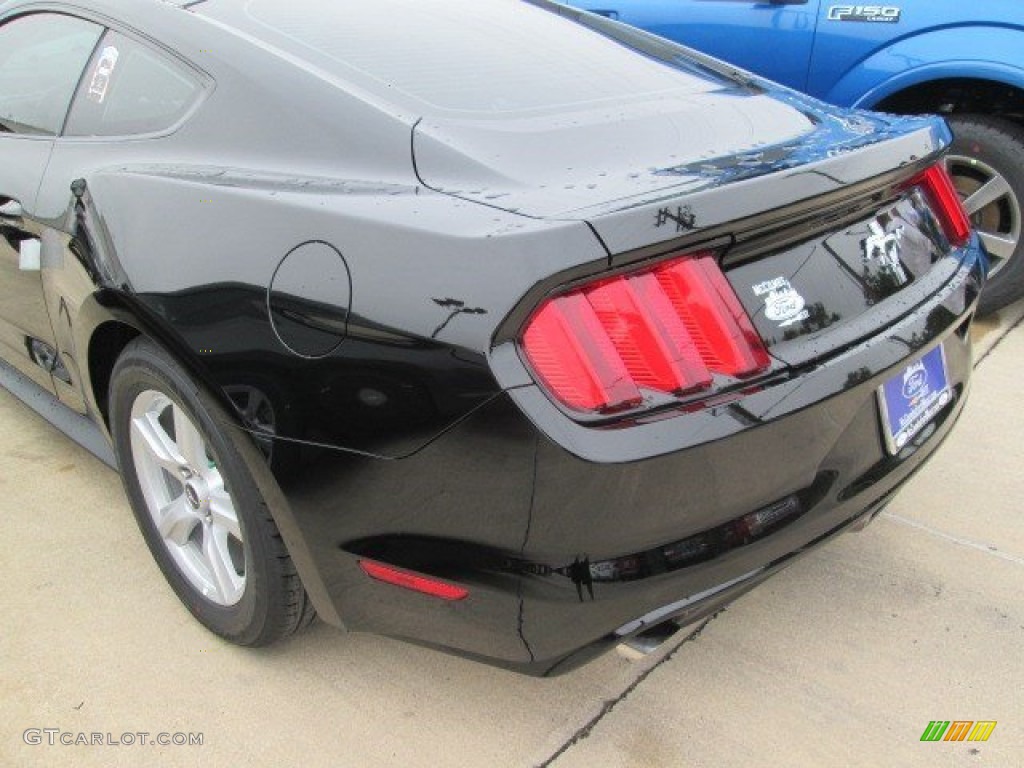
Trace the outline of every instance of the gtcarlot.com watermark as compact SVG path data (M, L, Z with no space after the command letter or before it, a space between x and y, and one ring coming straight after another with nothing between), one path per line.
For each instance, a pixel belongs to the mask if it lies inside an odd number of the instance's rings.
M119 733L101 732L66 731L60 728L28 728L23 731L22 738L25 744L32 746L125 746L129 747L140 746L202 746L204 741L204 732L163 732L127 731Z

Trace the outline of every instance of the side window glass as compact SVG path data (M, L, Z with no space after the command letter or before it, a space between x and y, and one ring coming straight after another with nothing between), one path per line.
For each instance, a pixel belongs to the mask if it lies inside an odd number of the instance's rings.
M0 26L0 132L53 135L60 132L73 94L86 64L103 30L101 26L74 17L50 13L37 13L17 17Z
M201 93L202 87L193 74L183 65L143 44L114 32L108 32L96 50L78 89L65 131L67 136L118 136L156 132L169 128L182 118Z

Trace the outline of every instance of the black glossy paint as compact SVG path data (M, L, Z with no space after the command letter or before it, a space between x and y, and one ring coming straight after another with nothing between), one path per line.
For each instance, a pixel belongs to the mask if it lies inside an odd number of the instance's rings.
M109 367L132 334L146 333L176 356L202 386L239 414L227 428L250 465L321 616L329 622L441 646L535 673L563 671L609 643L667 618L705 613L884 503L937 446L960 414L971 373L967 327L985 272L979 243L951 251L907 180L937 157L950 139L942 122L837 111L645 35L556 6L535 2L521 12L550 14L559 34L587 34L587 45L627 47L662 65L688 98L506 115L452 114L368 82L347 80L326 61L299 62L226 29L260 30L231 4L208 2L186 10L167 3L94 0L87 11L54 4L8 3L3 18L41 7L85 15L147 42L194 70L205 94L189 117L163 134L138 139L0 136L0 193L26 202L22 221L0 220L0 340L4 357L75 410L104 425ZM722 381L711 403L653 399L625 417L592 421L569 417L536 387L515 346L522 324L544 296L568 283L703 247L714 250L774 356L769 372L753 381ZM890 457L881 438L875 390L910 359L942 344L957 397L913 445ZM447 603L370 580L357 567L363 556L460 582L472 591L465 601ZM753 285L781 276L798 285L815 312L788 333L765 321ZM908 278L891 285L861 254L873 222L885 231L898 216L904 221ZM14 253L19 231L42 238L42 276L17 273ZM26 356L31 338L58 350L65 382ZM31 312L12 318L7 295L34 292Z

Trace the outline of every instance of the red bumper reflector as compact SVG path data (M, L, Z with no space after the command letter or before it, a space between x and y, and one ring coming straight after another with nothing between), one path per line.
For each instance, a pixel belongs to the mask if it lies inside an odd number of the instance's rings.
M467 589L408 571L395 568L377 562L366 560L359 560L359 566L367 575L374 579L449 601L457 601L466 598L469 593Z
M910 186L919 185L927 196L947 238L954 247L960 247L966 244L970 236L971 224L960 198L946 169L941 163L931 167L910 182Z
M643 402L642 390L677 395L703 391L712 387L714 373L743 379L764 370L771 363L765 347L711 252L700 252L578 287L545 301L529 321L522 338L522 349L539 382L553 397L573 410L607 413L634 408Z

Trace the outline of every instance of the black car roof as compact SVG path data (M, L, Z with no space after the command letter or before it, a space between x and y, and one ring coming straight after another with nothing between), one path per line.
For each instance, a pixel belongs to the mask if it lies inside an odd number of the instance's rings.
M707 73L697 78L616 43L603 34L537 5L517 0L375 0L363 3L340 0L247 0L243 2L209 0L189 9L198 16L210 19L309 68L425 114L434 112L487 114L560 109L569 106L609 104L649 96L690 94L722 88L722 80Z

